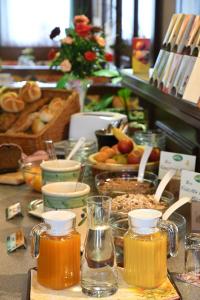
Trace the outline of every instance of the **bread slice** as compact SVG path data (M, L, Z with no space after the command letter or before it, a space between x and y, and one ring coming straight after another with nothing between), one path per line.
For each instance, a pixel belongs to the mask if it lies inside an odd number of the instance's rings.
M15 171L19 168L19 162L21 158L22 152L22 151L21 147L16 144L4 144L0 145L0 173L3 173Z

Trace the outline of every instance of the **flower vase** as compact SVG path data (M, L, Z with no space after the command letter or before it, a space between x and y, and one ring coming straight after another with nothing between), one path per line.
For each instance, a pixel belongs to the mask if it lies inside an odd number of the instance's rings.
M80 111L83 111L84 109L85 98L87 91L87 90L92 83L92 80L86 79L74 79L76 80L72 80L68 81L67 86L70 89L74 89L79 95Z

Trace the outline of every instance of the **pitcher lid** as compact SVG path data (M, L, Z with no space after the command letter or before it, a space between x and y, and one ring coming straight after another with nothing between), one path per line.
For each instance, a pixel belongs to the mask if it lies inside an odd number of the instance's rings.
M63 236L69 233L73 227L73 223L76 216L74 212L62 210L58 210L54 211L49 211L42 214L42 217L45 223L49 225L50 225L50 229L46 232L50 235L57 236Z
M158 221L162 215L162 212L152 209L137 209L130 211L128 214L129 221L131 226L136 227L146 227L144 228L152 227L156 227Z

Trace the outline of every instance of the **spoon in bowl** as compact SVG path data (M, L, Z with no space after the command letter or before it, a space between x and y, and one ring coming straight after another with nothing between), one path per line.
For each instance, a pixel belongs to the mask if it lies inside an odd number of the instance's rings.
M86 141L85 137L83 137L79 138L79 139L74 146L66 158L66 160L70 160L79 149L85 142Z
M143 182L144 175L147 162L152 151L153 147L151 146L145 146L145 149L142 156L139 166L138 176L137 181L139 182Z
M177 171L172 169L168 171L164 176L160 182L157 188L155 193L154 198L157 203L160 201L162 195L165 188L169 182L176 173L176 172Z
M163 213L162 218L163 220L167 220L176 210L182 206L187 203L192 203L192 199L193 198L189 197L186 196L181 198L173 204Z

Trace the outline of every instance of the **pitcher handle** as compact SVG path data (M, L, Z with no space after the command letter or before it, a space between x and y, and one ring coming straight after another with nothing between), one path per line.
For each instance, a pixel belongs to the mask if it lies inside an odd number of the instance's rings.
M50 227L48 224L44 223L40 223L33 227L30 234L31 238L31 253L32 257L37 259L39 256L39 255L40 237L42 233L43 233L47 230L51 228Z
M173 222L164 220L160 220L158 225L161 230L167 231L168 235L169 247L169 252L172 257L176 256L178 251L178 230L177 226Z

